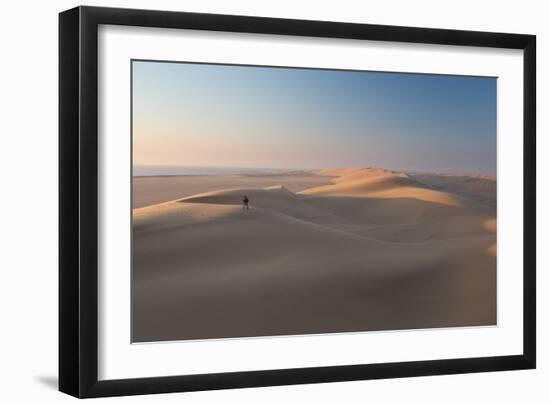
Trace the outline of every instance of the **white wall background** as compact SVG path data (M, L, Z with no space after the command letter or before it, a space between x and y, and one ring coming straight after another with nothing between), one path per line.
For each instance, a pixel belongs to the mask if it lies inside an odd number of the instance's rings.
M71 398L56 391L57 377L57 65L57 13L80 3L64 0L55 2L26 1L4 3L1 25L0 100L0 170L2 183L0 203L0 379L2 403L30 402L53 403L70 402ZM545 403L550 401L550 392L547 387L550 376L550 277L547 271L550 266L550 210L543 211L542 206L550 206L550 190L546 176L550 171L550 159L543 160L550 148L550 140L544 135L550 130L550 120L544 112L550 109L550 58L550 27L545 2L526 0L514 2L467 0L448 2L423 0L374 2L341 0L324 4L318 1L281 0L266 2L250 0L110 1L89 1L88 5L143 8L281 17L443 28L528 33L538 36L538 271L538 370L525 371L297 386L164 395L109 399L110 402L146 403L165 402L213 403L347 402L404 402L413 403L514 402Z

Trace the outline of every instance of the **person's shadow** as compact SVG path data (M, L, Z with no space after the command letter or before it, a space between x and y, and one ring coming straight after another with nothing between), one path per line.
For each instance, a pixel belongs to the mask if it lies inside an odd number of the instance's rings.
M36 376L35 378L38 382L47 387L53 389L58 390L58 378L55 376Z

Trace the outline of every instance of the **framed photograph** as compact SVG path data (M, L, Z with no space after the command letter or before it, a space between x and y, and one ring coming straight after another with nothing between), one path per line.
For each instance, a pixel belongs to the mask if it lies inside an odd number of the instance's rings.
M535 36L527 35L175 12L79 7L59 14L60 255L59 390L79 398L525 369L536 368L535 260Z

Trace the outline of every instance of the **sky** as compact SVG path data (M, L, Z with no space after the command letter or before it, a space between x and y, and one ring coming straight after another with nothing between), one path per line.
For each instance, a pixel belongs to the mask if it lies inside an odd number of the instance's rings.
M279 169L305 169L343 167L378 167L404 171L496 174L496 78L354 71L139 61L132 61L132 99L133 165L272 168Z

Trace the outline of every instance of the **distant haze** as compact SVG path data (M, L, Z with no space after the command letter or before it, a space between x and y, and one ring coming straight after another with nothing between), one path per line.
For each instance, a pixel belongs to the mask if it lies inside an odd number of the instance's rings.
M162 176L185 175L252 175L279 174L286 173L289 171L296 171L289 168L281 169L258 167L237 167L183 166L176 166L138 165L134 164L133 169L133 176Z
M261 67L133 61L133 151L134 175L150 175L154 167L161 167L162 175L178 173L166 167L198 167L244 169L301 169L368 166L407 171L496 174L496 79L475 77Z

